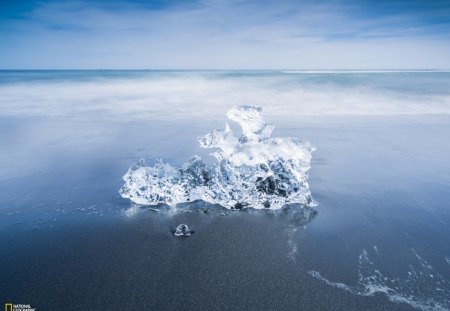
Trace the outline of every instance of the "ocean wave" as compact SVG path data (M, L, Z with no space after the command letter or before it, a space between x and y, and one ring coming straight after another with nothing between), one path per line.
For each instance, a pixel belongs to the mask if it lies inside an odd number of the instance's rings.
M219 120L221 116L219 112L227 109L230 102L240 105L257 102L266 112L277 116L278 120L305 120L309 116L379 116L435 114L450 114L450 97L447 74L426 75L416 74L396 76L373 74L367 74L354 80L350 74L345 76L322 72L318 76L314 75L271 73L188 73L145 73L133 75L119 74L114 78L100 75L87 78L25 81L21 80L0 84L0 115L17 116L71 117L83 119L146 120L187 120L198 119Z

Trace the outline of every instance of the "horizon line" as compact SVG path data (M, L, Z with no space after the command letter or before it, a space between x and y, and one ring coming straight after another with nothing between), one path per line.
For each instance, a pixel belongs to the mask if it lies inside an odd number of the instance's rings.
M83 68L79 69L73 68L30 68L8 69L0 68L0 71L279 71L285 73L298 73L331 72L329 73L338 72L413 72L450 72L450 68L413 68L403 69L391 68L375 69L371 68L357 69L353 69L349 68L345 69L335 69L331 68L325 69L308 69L268 68L255 69L243 68L234 68L230 69L216 68L205 69L191 68L165 68L161 69L153 68Z

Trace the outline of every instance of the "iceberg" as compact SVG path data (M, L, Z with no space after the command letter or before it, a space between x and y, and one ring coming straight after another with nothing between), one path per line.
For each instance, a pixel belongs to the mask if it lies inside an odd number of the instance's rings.
M211 154L216 160L213 165L207 166L199 156L195 156L178 168L157 159L154 166L147 166L143 159L129 169L123 177L125 183L119 191L122 197L141 205L157 205L162 203L172 206L176 204L201 200L213 204L218 204L229 209L240 209L250 207L256 209L280 209L286 204L297 203L308 207L318 205L312 198L308 182L308 175L312 153L316 149L308 142L304 142L297 138L270 138L275 125L265 122L261 107L247 106L241 106L230 109L227 113L228 119L237 123L242 128L242 134L239 138L235 136L227 122L224 130L214 130L202 137L198 138L201 147L214 150Z

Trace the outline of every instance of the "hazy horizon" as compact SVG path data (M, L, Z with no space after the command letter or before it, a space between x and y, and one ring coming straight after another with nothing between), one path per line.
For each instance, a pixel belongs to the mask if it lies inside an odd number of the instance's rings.
M392 72L446 72L450 71L450 67L446 68L407 68L403 69L399 68L357 68L359 69L347 68L338 69L330 68L316 68L312 69L296 68L243 68L232 68L228 69L222 68L210 68L206 69L196 68L60 68L56 69L48 68L21 68L17 69L9 68L0 68L0 71L274 71L297 72L313 73L318 72L375 72L385 73Z

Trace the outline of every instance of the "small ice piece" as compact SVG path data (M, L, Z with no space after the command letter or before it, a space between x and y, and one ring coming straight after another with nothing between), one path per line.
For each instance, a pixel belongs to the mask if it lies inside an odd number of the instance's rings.
M180 237L186 237L191 235L191 231L188 226L184 224L180 224L176 229L176 231L174 233L175 236Z
M241 209L249 207L257 209L281 209L284 205L295 203L308 207L316 205L309 190L308 177L312 153L315 149L311 144L292 137L278 138L271 137L274 126L266 122L259 107L247 106L238 106L229 110L226 117L239 124L242 129L242 137L235 137L227 122L224 130L214 130L198 139L201 147L214 150L211 154L216 160L215 164L207 167L200 157L195 156L179 168L174 167L158 159L154 166L147 166L143 160L130 168L123 178L125 183L119 191L123 198L129 198L132 202L142 205L156 205L162 203L174 206L179 203L192 202L198 200L221 205L229 209Z

